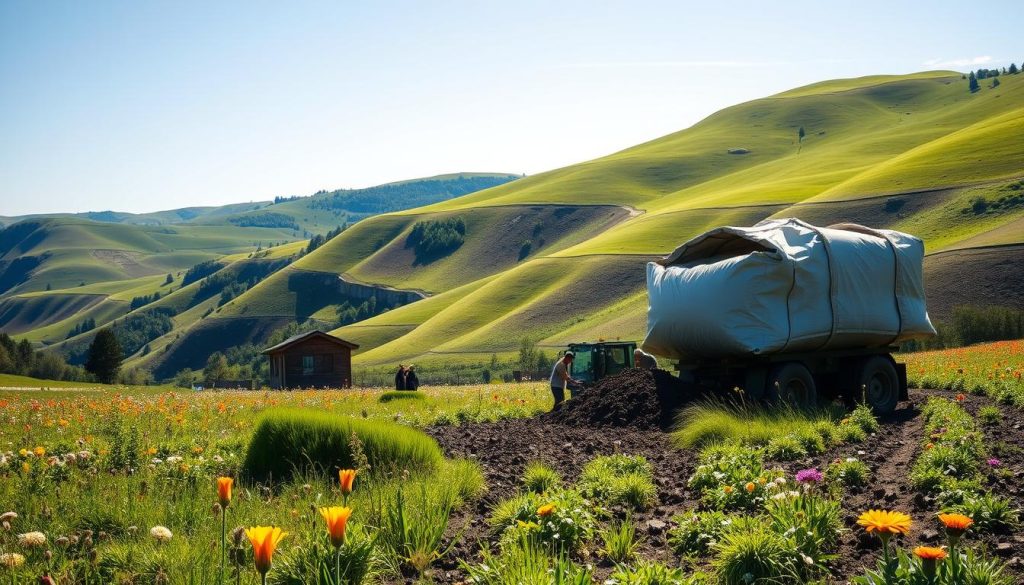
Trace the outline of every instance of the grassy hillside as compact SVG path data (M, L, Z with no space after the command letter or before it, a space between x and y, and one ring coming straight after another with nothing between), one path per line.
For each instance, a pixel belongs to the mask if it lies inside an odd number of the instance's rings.
M202 318L168 335L166 358L137 356L133 364L161 363L162 370L200 365L209 352L242 340L258 343L283 323L308 322L330 327L353 294L389 299L386 312L335 328L336 333L361 345L355 365L366 368L384 367L399 361L427 364L487 362L491 354L513 355L524 337L554 349L574 340L605 338L639 339L645 327L644 264L703 231L723 224L750 225L768 217L796 216L821 225L845 221L906 230L923 237L930 255L925 266L929 283L949 283L951 260L970 252L976 275L951 294L929 290L933 311L944 315L959 298L987 298L983 289L997 285L984 274L1006 274L1000 266L1019 264L1024 236L1024 127L1024 75L1002 76L1000 86L971 93L960 73L938 71L902 76L880 76L824 82L726 108L685 130L597 159L421 207L370 217ZM465 227L457 242L426 262L409 239L418 223L460 220Z
M303 253L309 237L378 213L443 200L516 179L513 175L494 173L461 173L405 181L366 189L323 192L307 197L215 207L189 208L144 214L97 212L0 218L0 250L0 330L46 345L68 346L62 342L84 322L95 321L98 327L130 314L132 299L157 294L163 297L180 289L186 270L204 261L216 261L230 267L222 276L239 271L238 261L256 258L249 266L286 259L290 262ZM220 290L205 289L211 297L194 302L188 291L154 305L175 311L176 326L186 327L219 306ZM266 247L283 241L289 244Z

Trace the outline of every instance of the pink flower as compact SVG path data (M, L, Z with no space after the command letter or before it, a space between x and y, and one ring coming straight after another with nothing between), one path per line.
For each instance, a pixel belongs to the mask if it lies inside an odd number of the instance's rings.
M997 458L991 458L987 460L988 465L992 467L997 467L1001 465L1003 463Z
M806 469L797 472L796 477L796 481L802 483L818 483L823 480L823 476L821 472L814 468Z

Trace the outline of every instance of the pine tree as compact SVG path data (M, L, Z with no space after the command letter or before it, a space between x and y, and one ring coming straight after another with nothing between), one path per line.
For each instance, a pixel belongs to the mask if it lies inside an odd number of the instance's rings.
M970 92L977 92L980 88L977 78L974 72L971 72L969 76L969 88Z
M1000 82L998 78L994 78L992 82L992 88L998 87L1000 84Z
M121 345L113 331L109 327L98 331L89 348L87 361L85 365L86 370L94 374L100 382L109 384L115 381L123 359L123 353Z
M1016 64L1011 63L1010 68L1009 66L1008 73L1011 74L1016 74L1019 72L1018 68Z
M802 141L806 135L805 130L803 126L800 126L798 131L798 135L799 141Z

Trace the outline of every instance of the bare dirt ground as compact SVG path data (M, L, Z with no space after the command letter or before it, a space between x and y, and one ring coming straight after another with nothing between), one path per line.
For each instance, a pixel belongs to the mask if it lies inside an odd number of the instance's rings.
M451 553L440 561L434 578L441 582L457 582L465 578L458 561L476 562L481 547L495 542L486 521L494 504L517 493L526 464L539 460L558 470L566 482L573 482L588 461L596 456L617 453L645 456L654 466L659 505L647 512L633 516L645 541L640 555L670 563L679 562L665 540L674 515L697 505L697 497L685 485L696 464L697 451L674 447L667 432L657 428L640 430L624 427L567 425L556 422L558 415L545 415L537 418L427 429L449 456L471 458L481 463L490 489L485 497L453 517L451 534L461 534ZM845 528L836 559L830 566L834 583L843 583L876 563L878 548L876 540L865 538L855 522L858 515L869 507L905 510L915 519L914 529L900 545L939 544L942 539L934 515L939 511L936 503L917 494L909 484L908 474L921 446L923 422L919 409L930 394L953 395L937 391L913 390L908 401L882 420L881 430L862 443L843 445L821 455L781 464L790 473L809 467L823 468L833 460L853 456L864 460L873 471L869 486L846 493L842 499ZM995 493L1012 499L1014 506L1024 510L1024 413L1004 405L1002 422L984 430L991 455L999 457L1011 476L992 483ZM1011 577L1024 581L1024 533L985 536L982 540L988 553L1007 563ZM576 560L595 564L595 576L603 580L611 569L591 551ZM969 395L964 406L973 413L991 400Z

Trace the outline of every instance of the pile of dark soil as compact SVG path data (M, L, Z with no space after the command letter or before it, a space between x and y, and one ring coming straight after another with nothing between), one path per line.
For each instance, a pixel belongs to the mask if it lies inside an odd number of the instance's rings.
M684 404L695 398L695 389L664 370L631 369L606 379L575 394L573 398L543 417L549 422L573 426L606 427L628 427L645 430L667 429L672 425L675 412Z

